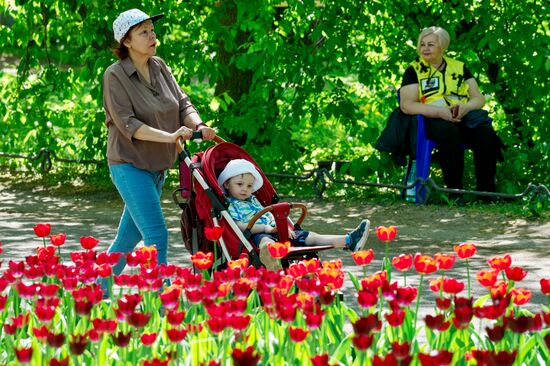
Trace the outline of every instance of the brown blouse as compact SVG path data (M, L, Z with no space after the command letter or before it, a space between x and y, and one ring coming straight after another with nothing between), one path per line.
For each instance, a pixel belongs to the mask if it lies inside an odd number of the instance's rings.
M176 158L175 144L146 141L133 139L133 135L138 128L144 124L154 128L168 132L173 132L183 125L184 118L191 113L197 112L187 96L177 84L171 72L161 58L153 57L149 60L150 84L142 77L133 64L130 58L118 61L106 69L103 78L103 95L108 131L107 157L110 164L130 163L138 168L150 171L159 171L171 168Z

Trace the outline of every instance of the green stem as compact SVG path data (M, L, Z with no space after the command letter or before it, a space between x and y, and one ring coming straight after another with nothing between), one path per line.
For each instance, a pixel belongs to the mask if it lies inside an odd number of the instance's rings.
M424 274L421 274L420 277L420 281L418 289L418 294L416 306L415 311L413 326L413 333L416 334L416 330L417 320L420 302L422 291L422 286Z
M471 287L470 272L469 261L467 257L466 259L467 276L468 292L468 298L472 297L471 296Z

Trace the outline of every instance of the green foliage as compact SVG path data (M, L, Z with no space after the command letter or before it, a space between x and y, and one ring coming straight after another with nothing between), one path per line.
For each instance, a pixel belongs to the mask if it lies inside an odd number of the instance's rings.
M395 92L405 68L415 55L416 38L421 28L432 25L444 26L451 35L450 55L464 61L474 73L483 92L491 96L489 106L499 134L507 145L506 160L498 169L499 190L508 193L522 191L528 182L548 184L550 125L545 108L549 105L548 74L549 68L547 4L536 0L505 1L401 1L306 0L282 2L278 0L158 1L122 1L72 0L68 1L2 0L0 4L2 63L1 79L2 115L0 151L23 154L34 153L43 147L51 149L61 157L72 159L104 159L106 139L102 101L101 78L106 67L116 60L109 49L113 44L111 23L121 11L138 6L150 14L163 13L167 16L155 24L160 43L158 53L172 69L176 78L201 113L203 119L219 129L221 136L241 145L255 157L266 171L300 172L322 161L347 161L346 170L354 179L395 183L401 181L401 170L373 148L391 110L396 107Z

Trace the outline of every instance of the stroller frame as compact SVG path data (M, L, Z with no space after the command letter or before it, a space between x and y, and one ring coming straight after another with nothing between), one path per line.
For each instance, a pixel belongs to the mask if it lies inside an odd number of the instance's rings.
M217 243L222 255L213 267L217 267L228 261L238 258L246 247L249 257L250 263L256 267L262 265L256 247L248 239L252 236L251 229L257 219L267 212L273 212L280 242L288 241L288 227L299 228L307 213L307 208L303 204L280 202L271 184L252 157L243 149L216 136L214 140L217 144L210 147L204 152L196 154L192 159L184 141L180 139L176 144L178 155L180 175L180 188L173 191L172 197L175 203L183 210L181 223L182 237L187 248L193 254L199 250L200 235L199 231L201 226L196 223L192 228L185 227L183 217L186 209L194 210L199 220L205 223L210 219L213 226L220 226L220 219L227 225L224 230L229 228L240 242L237 252L235 252L235 245L228 245L223 236L218 239ZM264 179L264 184L258 192L263 196L270 196L271 203L263 199L264 209L254 216L243 233L227 210L229 203L223 199L223 192L215 181L216 190L210 186L205 177L209 174L216 177L215 170L208 166L203 166L205 156L216 153L214 149L228 150L237 157L245 158L255 165ZM316 257L318 251L335 248L331 245L317 246L291 247L288 255L282 260L287 261L299 259L306 257ZM211 206L207 216L204 207L197 211L196 203L199 193L203 202L206 195ZM303 212L295 225L289 217L290 210L294 208L299 209ZM199 140L203 137L199 130L193 133L193 140ZM191 238L186 238L184 232L191 230ZM218 250L210 243L210 247L212 251ZM196 207L187 207L190 203ZM229 160L234 157L223 158Z

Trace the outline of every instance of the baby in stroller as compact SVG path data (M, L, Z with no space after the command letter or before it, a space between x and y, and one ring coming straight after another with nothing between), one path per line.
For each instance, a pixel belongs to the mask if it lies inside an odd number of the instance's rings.
M254 165L246 159L232 159L218 176L218 183L227 196L230 204L228 210L230 215L242 231L246 230L250 220L264 208L253 194L263 186L263 179ZM370 223L368 219L364 219L354 230L347 234L343 235L319 234L310 231L294 230L289 226L289 236L291 244L295 246L332 245L336 248L347 248L354 252L362 249L366 243L369 232ZM260 259L267 269L274 270L279 269L279 261L271 256L267 248L268 244L278 241L277 231L273 215L268 211L258 219L251 229L251 239L260 250Z

